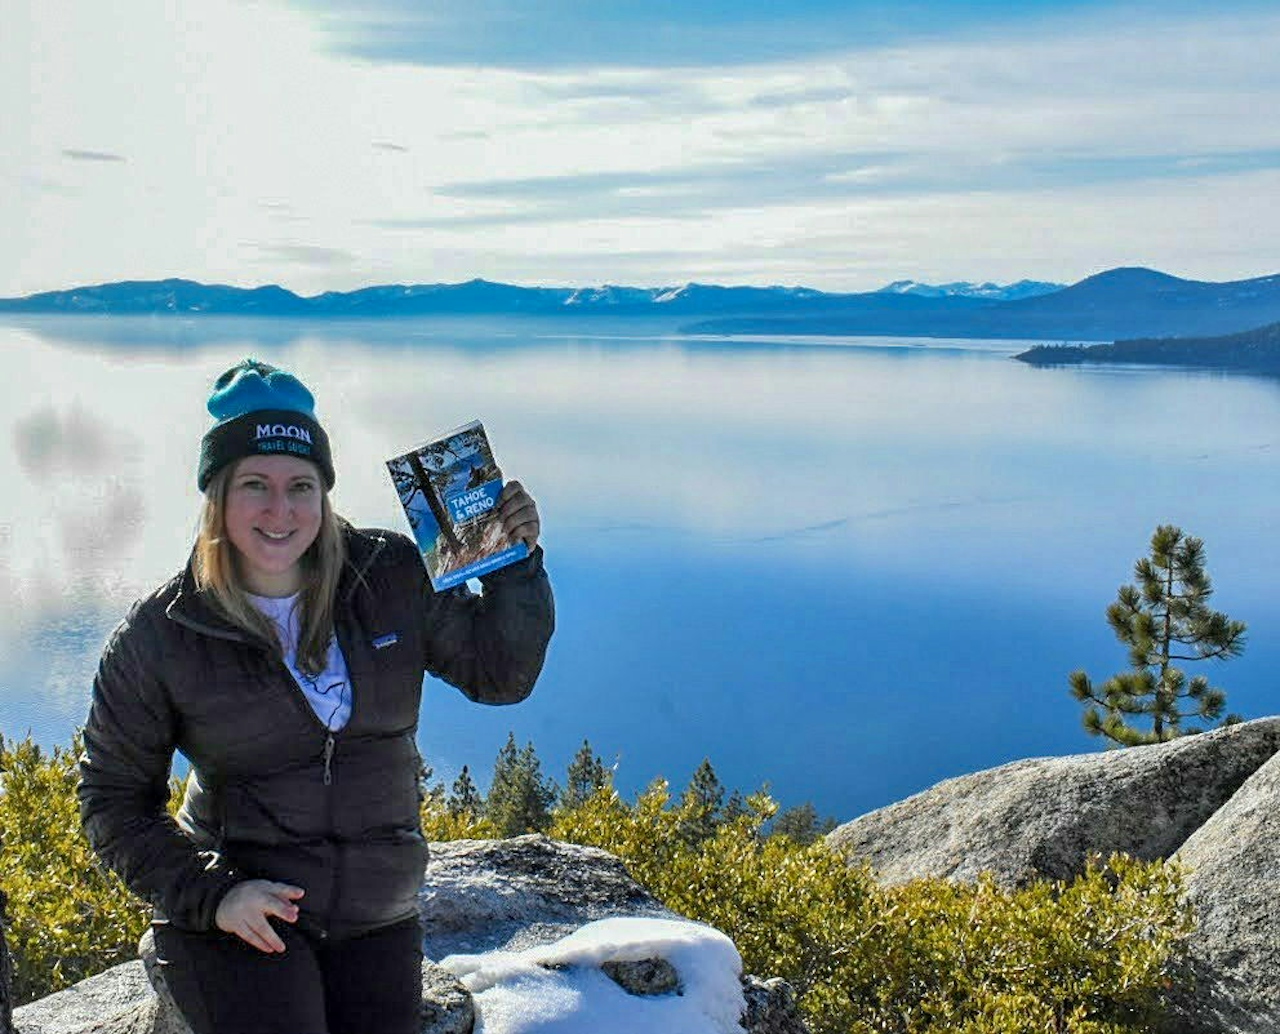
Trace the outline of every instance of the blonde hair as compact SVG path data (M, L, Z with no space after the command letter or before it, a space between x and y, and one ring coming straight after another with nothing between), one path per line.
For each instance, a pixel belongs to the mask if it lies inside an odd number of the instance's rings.
M216 472L206 487L193 557L193 568L197 587L207 594L222 614L237 627L271 644L282 657L283 651L273 623L250 602L238 568L235 549L226 532L225 506L235 463L231 463ZM303 577L300 600L300 632L297 650L297 665L305 674L318 675L324 670L334 631L337 589L345 559L345 544L339 519L332 510L327 491L321 493L321 522L317 537L301 558Z

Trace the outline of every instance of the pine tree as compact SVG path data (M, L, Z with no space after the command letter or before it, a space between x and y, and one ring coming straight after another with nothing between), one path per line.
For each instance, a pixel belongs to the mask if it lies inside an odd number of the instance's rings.
M748 814L749 806L741 791L735 788L730 794L722 810L722 816L724 823L732 822Z
M445 801L445 789L442 781L433 781L434 772L432 767L420 762L418 775L420 796L422 800L434 802L438 806L443 806Z
M452 786L447 805L450 814L456 816L464 815L471 818L479 817L484 807L484 801L469 773L468 766L464 765Z
M829 817L819 818L816 808L810 801L780 812L773 821L770 835L786 836L797 843L803 845L809 844L831 832L836 826L835 820Z
M612 783L612 773L592 749L588 740L584 739L583 743L568 768L565 786L559 798L559 807L566 810L577 808L587 801L596 791Z
M692 777L682 796L679 808L680 818L677 831L687 843L696 844L709 839L715 832L717 826L723 819L724 788L717 776L709 760L704 758Z
M522 749L517 749L513 732L496 757L490 792L485 800L484 815L498 830L500 836L506 837L547 830L551 821L550 806L556 797L556 785L542 775L540 762L531 741Z
M1214 589L1206 572L1203 542L1172 525L1160 525L1152 536L1149 555L1135 562L1135 584L1120 586L1117 600L1108 607L1107 618L1118 640L1128 646L1131 670L1117 674L1096 688L1082 669L1070 675L1071 692L1078 701L1089 704L1084 715L1085 730L1125 746L1166 741L1201 729L1183 726L1184 719L1218 720L1225 706L1225 693L1211 686L1203 674L1189 680L1175 662L1230 659L1244 651L1246 625L1208 607ZM1131 724L1132 718L1150 718L1150 730ZM1240 720L1232 714L1222 724ZM1184 700L1191 706L1181 709Z

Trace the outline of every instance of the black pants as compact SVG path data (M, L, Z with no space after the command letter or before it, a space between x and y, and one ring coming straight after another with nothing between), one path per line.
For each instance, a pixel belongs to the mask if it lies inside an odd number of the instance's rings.
M285 953L264 953L225 932L193 933L155 924L156 951L172 995L195 1034L417 1034L420 1030L422 937L419 921L415 918L334 944L303 934L290 924L271 920L286 947Z

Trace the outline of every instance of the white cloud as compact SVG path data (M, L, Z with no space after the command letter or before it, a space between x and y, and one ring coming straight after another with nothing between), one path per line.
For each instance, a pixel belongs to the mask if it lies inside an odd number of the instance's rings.
M1113 10L1078 19L1027 23L1002 38L935 40L756 66L538 73L364 63L329 52L321 20L276 4L216 0L175 10L157 0L107 7L64 0L29 0L8 16L0 53L0 225L0 295L113 279L175 275L243 284L276 281L303 292L381 282L487 278L539 282L803 281L826 287L871 288L899 276L1078 278L1125 253L1179 274L1224 278L1266 273L1275 260L1256 243L1280 232L1280 213L1257 200L1280 144L1280 124L1266 114L1280 84L1269 41L1280 35L1280 16L1246 11L1190 16ZM536 199L449 193L453 185L548 177L572 200L576 176L621 173L617 196L632 202L681 194L681 174L716 167L748 170L725 207L700 210L684 196L679 217L584 211L521 223ZM442 220L506 214L513 220L442 227ZM769 193L750 194L756 171Z

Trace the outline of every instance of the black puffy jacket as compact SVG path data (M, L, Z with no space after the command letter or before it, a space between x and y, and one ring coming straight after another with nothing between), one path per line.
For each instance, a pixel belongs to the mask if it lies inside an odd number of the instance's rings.
M348 724L333 734L319 720L274 648L224 621L195 588L190 567L133 608L107 643L97 675L84 740L79 796L84 830L99 856L176 927L211 930L219 901L235 883L248 878L272 879L304 887L298 924L321 937L343 937L412 916L427 854L418 816L420 760L415 743L423 671L442 677L479 703L512 703L527 697L540 671L554 623L553 599L540 552L483 578L483 596L460 588L433 594L414 544L395 532L346 530L348 560L339 588L336 631L352 681L353 711ZM175 748L190 760L193 773L176 823L166 812L170 766Z

